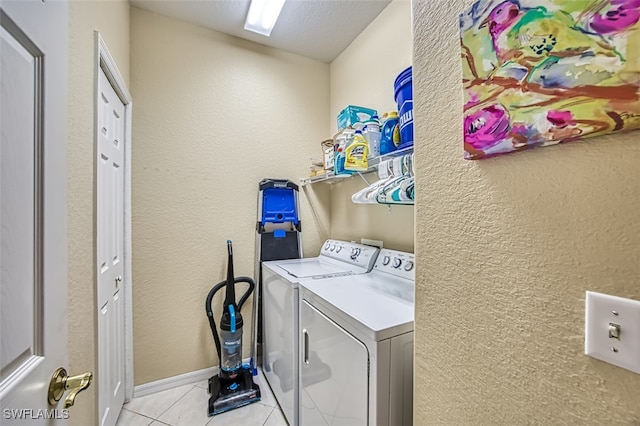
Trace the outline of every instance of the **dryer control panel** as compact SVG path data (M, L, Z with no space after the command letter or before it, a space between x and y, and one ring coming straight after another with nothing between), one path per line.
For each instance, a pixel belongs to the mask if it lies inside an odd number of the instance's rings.
M398 251L386 249L381 249L374 267L375 270L384 272L407 279L415 280L415 255L412 253Z
M326 240L321 249L320 255L335 259L365 268L369 271L372 269L377 257L379 249L375 247L365 245L356 243L337 240Z

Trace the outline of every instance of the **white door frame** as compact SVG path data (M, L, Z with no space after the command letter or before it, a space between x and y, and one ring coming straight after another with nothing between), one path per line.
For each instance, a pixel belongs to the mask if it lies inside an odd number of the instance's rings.
M125 403L133 398L133 338L132 315L132 262L131 254L132 250L131 237L131 169L132 99L125 82L120 73L116 64L99 32L95 31L95 43L96 59L94 79L94 152L98 152L98 123L97 125L99 106L99 73L101 68L125 107L125 113L124 192L124 275L123 273L125 322ZM98 188L96 155L94 155L94 262L97 254L97 206ZM98 280L96 263L94 265L94 291L96 299L98 294ZM96 349L96 358L98 355L98 342ZM98 310L96 309L96 321L98 317ZM98 305L94 301L94 306Z

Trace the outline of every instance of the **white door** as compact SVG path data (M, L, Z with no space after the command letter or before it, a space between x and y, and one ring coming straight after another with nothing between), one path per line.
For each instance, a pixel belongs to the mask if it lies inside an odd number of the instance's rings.
M68 6L64 1L4 1L0 3L0 87L0 131L1 135L0 164L1 205L0 212L1 279L0 296L0 400L2 424L34 424L36 419L46 425L63 424L70 413L64 409L64 400L49 406L47 393L52 374L58 367L67 367L67 276L66 173L68 25Z
M326 426L330 425L351 426L366 426L368 422L369 368L369 354L366 346L313 306L303 299L300 305L301 352L300 377L301 386L300 393L300 425L309 426Z
M124 282L123 278L124 268L124 162L125 124L125 107L102 70L100 68L98 86L98 112L97 123L98 127L97 158L97 212L98 324L98 342L99 364L98 368L100 425L110 426L115 424L124 402L125 384Z

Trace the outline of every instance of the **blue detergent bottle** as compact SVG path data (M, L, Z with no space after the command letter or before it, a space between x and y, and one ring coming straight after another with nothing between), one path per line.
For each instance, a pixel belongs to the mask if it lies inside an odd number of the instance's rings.
M398 113L395 111L386 114L381 128L380 149L380 155L384 155L394 151L397 149L397 144L394 139L394 134L397 132L396 128L398 124Z

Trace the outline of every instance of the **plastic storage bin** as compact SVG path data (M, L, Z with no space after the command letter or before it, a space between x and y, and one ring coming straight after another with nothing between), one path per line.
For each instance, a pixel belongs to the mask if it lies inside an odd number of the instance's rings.
M412 89L412 67L409 67L401 72L394 83L395 97L399 113L399 121L400 137L401 145L397 148L401 149L413 146L413 112Z

